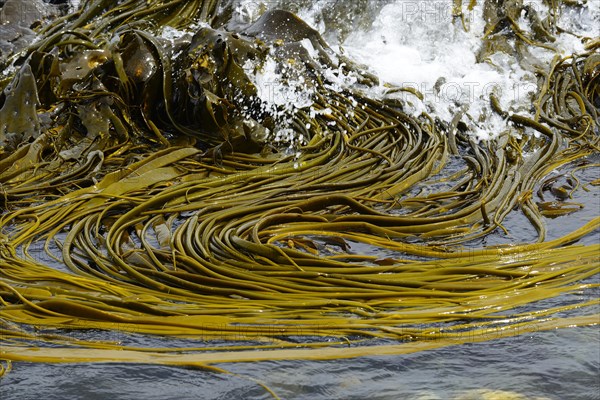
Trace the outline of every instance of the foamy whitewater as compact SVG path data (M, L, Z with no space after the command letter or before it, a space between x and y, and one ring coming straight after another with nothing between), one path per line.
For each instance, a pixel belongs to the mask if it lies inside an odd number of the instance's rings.
M507 128L506 121L489 109L489 96L493 91L498 97L504 110L530 115L532 95L537 89L537 80L532 72L524 70L515 59L504 53L496 53L485 63L477 63L476 58L484 30L483 6L476 6L472 12L464 10L469 31L465 31L459 21L454 21L452 15L453 0L437 0L433 1L396 1L382 8L370 30L355 32L341 44L351 58L368 65L383 81L399 87L411 87L423 94L425 107L445 121L449 121L458 113L464 113L461 120L469 126L479 139L487 139L496 136ZM587 2L587 13L580 15L561 14L560 25L577 34L594 37L599 36L600 17L599 2ZM556 48L563 56L583 51L581 40L571 34L563 33L557 36ZM532 47L531 52L544 65L548 65L555 54L549 50ZM548 12L547 8L540 0L528 1L543 19ZM415 115L423 111L416 100L405 96ZM520 26L529 28L528 23L522 16Z
M356 15L339 14L347 18L335 28L349 23L353 29L343 38L327 24L327 16L337 4L327 0L297 4L270 1L262 2L241 0L236 9L239 19L251 22L257 19L265 10L278 7L290 9L323 35L332 48L367 68L381 79L380 86L368 89L368 95L378 98L391 97L400 98L406 105L406 111L416 116L425 111L449 122L458 115L478 140L490 139L508 129L507 122L490 110L489 95L494 92L504 110L531 116L532 95L537 91L537 79L533 73L522 68L514 57L503 53L496 53L483 62L477 62L476 55L479 50L484 29L483 7L480 3L471 12L464 8L466 31L458 19L452 17L453 0L399 0L393 1L371 0L364 3L364 15L357 11L357 7L350 11ZM566 31L556 35L557 39L554 45L559 54L568 55L583 51L581 40L575 36L600 37L600 1L585 2L581 13L565 9L559 16L559 25ZM279 83L276 95L264 96L263 101L277 108L284 104L286 113L298 108L310 109L310 92L302 83L286 85L285 71L278 72L268 63L256 72L254 81L262 92L273 91L272 85ZM325 73L335 89L356 85L356 78L331 69ZM536 64L546 69L555 55L553 51L532 47L529 52L540 62ZM548 14L548 10L541 0L524 1L536 10L542 19ZM524 30L531 29L523 15L518 22ZM414 94L393 89L406 88L423 95L422 101ZM302 98L302 103L284 100ZM364 16L370 13L372 20Z

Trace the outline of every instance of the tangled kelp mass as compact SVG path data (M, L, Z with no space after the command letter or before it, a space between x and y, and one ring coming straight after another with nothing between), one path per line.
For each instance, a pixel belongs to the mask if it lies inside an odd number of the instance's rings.
M546 70L538 70L539 86L529 116L506 110L492 92L489 107L510 122L510 128L488 141L477 142L459 118L446 122L426 113L416 116L405 112L401 101L371 98L366 94L377 78L330 49L318 33L288 11L270 10L252 24L232 23L232 3L128 0L116 3L99 0L86 2L79 10L38 28L39 40L6 61L0 101L0 180L2 191L0 289L2 312L2 359L48 362L139 362L206 366L219 362L285 359L321 359L410 352L543 330L598 323L598 297L590 296L556 308L524 308L541 300L597 288L600 244L584 240L598 234L600 219L594 212L574 231L546 240L548 220L575 217L589 206L571 199L579 192L597 192L599 130L600 59L598 38L581 38L587 51L565 57L557 55ZM550 17L542 21L519 2L491 1L481 5L456 3L456 24L463 24L459 10L482 6L489 15L480 58L498 51L512 52L521 63L531 63L525 46L552 47L552 34L560 29ZM70 330L95 329L202 339L197 348L144 348L103 341L74 339ZM311 105L266 104L252 74L270 64L286 74L288 85L302 83ZM511 239L510 215L523 216L536 230L537 238L520 244ZM516 20L522 11L535 23L535 30L524 32ZM330 70L353 77L357 84L339 87ZM505 244L484 245L492 234L503 234ZM169 39L164 29L188 31Z

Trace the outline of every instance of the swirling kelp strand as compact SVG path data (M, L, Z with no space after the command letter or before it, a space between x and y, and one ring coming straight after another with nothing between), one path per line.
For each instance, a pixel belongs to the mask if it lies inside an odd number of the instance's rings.
M84 310L80 308L76 308L71 311L76 312L80 312L76 310L79 310L83 311ZM588 274L591 273L593 273L594 269L593 267L589 270ZM51 304L56 304L54 303L47 303L53 307L55 307L55 306ZM494 312L493 310L489 310L489 308L487 312ZM412 292L417 292L416 290L412 290ZM476 296L475 298L480 298L480 296ZM539 294L542 292L535 292ZM424 305L428 302L426 301L423 305ZM534 285L535 285L535 283L531 283ZM263 310L263 314L264 312L266 310ZM585 253L582 254L585 256ZM524 299L522 299L523 302L523 300L527 301ZM553 254L554 256L557 254ZM201 311L200 309L197 311ZM555 273L557 273L556 270ZM500 291L501 293L503 292L501 291ZM298 304L295 305L298 306ZM172 306L173 305L169 306L172 307ZM83 315L80 316L83 317ZM548 294L547 292L546 295Z

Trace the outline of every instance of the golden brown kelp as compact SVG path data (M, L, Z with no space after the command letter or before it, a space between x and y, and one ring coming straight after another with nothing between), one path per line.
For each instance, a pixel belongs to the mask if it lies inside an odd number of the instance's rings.
M532 312L531 303L597 287L591 278L599 274L599 244L576 244L600 229L600 218L589 218L576 230L546 241L546 222L562 204L537 202L535 196L555 189L550 172L559 169L572 173L597 166L587 160L598 152L598 61L594 45L584 54L557 59L541 83L533 119L505 111L494 96L489 100L494 111L513 121L513 130L485 143L476 143L462 126L454 129L426 114L415 117L353 89L332 90L322 69L336 65L331 51L317 33L291 14L273 11L236 34L218 28L215 2L121 2L115 7L99 0L41 30L45 37L13 61L19 70L0 98L2 213L0 220L0 301L2 309L2 359L57 362L114 361L203 366L215 362L290 358L315 359L401 353L563 327L598 323L597 297ZM261 106L255 87L242 65L247 58L262 62L267 55L311 81L313 110L297 110L287 122L307 140L294 146L270 144L268 132L276 127L276 112ZM71 338L63 332L90 328L169 336L229 340L228 346L175 349L124 348L114 343ZM529 243L511 243L507 216L522 212L539 232ZM191 22L213 22L172 44L156 36L162 26L185 27ZM507 235L506 244L485 247L474 243L500 231ZM580 181L565 191L564 201L576 191L592 188L598 182ZM299 40L310 39L316 55L296 51ZM396 340L400 344L372 345L370 338ZM365 85L370 76L350 65ZM61 347L33 352L43 342ZM576 308L584 310L574 317L560 315ZM86 357L72 349L85 348ZM302 337L300 345L289 338Z

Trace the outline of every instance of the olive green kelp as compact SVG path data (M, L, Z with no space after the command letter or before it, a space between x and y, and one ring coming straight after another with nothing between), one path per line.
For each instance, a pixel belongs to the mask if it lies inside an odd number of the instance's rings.
M539 72L539 88L529 117L505 111L492 93L489 106L513 124L488 142L476 142L463 124L425 114L415 117L404 113L402 105L368 98L361 89L378 83L368 72L333 52L316 31L288 11L269 11L251 26L229 25L232 4L213 1L92 0L76 12L37 28L40 39L9 60L13 73L0 87L0 182L2 205L0 244L1 359L9 361L58 362L134 362L208 366L217 362L281 359L319 359L402 353L577 325L598 324L598 297L590 295L598 286L600 244L588 238L598 234L600 219L585 193L597 193L600 90L600 41L584 37L586 52L556 59ZM518 2L488 1L485 6L490 16L480 55L482 63L492 51L514 52L523 65L537 64L523 44L551 47L555 23L527 13L538 25L530 34L519 29L513 14L525 8ZM269 60L305 84L313 105L292 111L264 106L247 61L258 68ZM106 341L77 339L69 332L90 329L203 339L196 348L143 348ZM357 77L356 86L334 91L325 71L329 68L343 69ZM570 233L549 234L548 223L583 214ZM535 306L565 293L583 294L575 300L551 308ZM286 142L272 140L283 119L299 140ZM513 226L530 224L533 233L528 243L512 240ZM171 40L160 34L166 26L189 32ZM227 345L212 346L211 340L227 340ZM508 38L517 45L502 49Z

